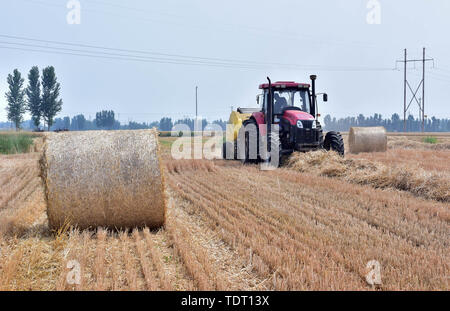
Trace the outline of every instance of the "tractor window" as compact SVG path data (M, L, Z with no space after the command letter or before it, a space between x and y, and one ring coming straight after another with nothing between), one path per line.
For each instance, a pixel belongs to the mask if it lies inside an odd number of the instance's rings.
M262 111L266 112L268 100L269 100L269 93L268 91L264 91L263 98L265 98L261 101L263 101Z
M257 106L261 108L265 107L264 106L264 94L259 94L257 97Z
M294 106L299 108L303 111L309 113L311 112L310 101L308 92L305 90L299 90L282 90L274 92L274 114L277 115L282 114L283 108L290 107Z
M306 91L299 91L294 93L293 106L295 106L299 108L303 111L307 113L311 113L310 101L308 92Z
M289 106L292 106L292 92L288 91L275 91L274 94L274 114L282 114L283 109Z

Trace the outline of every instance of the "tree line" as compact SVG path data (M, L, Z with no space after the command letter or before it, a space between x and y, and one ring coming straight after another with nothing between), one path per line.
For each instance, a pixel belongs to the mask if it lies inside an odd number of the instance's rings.
M141 122L130 121L126 124L121 124L116 118L116 113L112 110L103 110L96 113L95 119L91 120L82 114L79 114L71 118L67 116L62 118L55 118L49 130L56 131L66 130L73 131L106 130L130 130L149 129L156 128L161 131L171 131L175 125L182 124L187 125L191 131L194 131L195 118L186 118L175 120L169 117L162 117L159 121L147 122ZM20 128L29 129L33 129L34 125L33 120L28 120L21 123ZM211 123L219 125L224 131L226 128L227 122L220 119L219 120L215 120ZM12 123L0 122L0 128L7 128L11 126ZM201 127L204 128L210 123L205 119L201 119Z
M191 131L194 131L195 118L186 118L175 120L169 117L162 117L159 121L147 122L142 123L131 121L126 124L121 124L115 117L114 111L102 111L95 114L96 118L92 121L87 120L83 114L75 116L72 119L68 117L55 119L55 123L51 130L65 129L81 131L102 129L107 130L132 130L158 128L161 131L171 131L175 125L182 124L187 125ZM324 121L324 128L327 132L332 130L346 132L352 127L363 126L361 127L384 126L388 132L403 132L404 123L398 114L393 114L391 118L384 119L381 114L375 114L367 118L361 114L356 117L337 118L333 118L329 115L325 116ZM430 132L450 132L450 119L438 119L434 117L425 121L425 131ZM422 129L422 122L410 115L407 119L407 132L420 132ZM210 122L218 125L225 131L228 122L221 119ZM210 123L205 118L201 122L201 127L204 128Z
M375 113L373 116L367 117L360 113L357 117L333 118L329 115L326 115L324 119L324 126L325 130L330 131L332 130L346 132L352 127L357 127L359 126L364 127L381 126L385 127L388 132L404 132L404 120L396 113L391 116L391 118L383 118L381 114ZM425 120L425 132L450 132L450 119L438 119L434 117ZM422 121L413 117L412 115L407 116L406 129L407 132L418 132L422 131Z
M90 120L82 114L77 115L71 118L67 116L62 118L55 118L49 130L64 130L77 131L100 130L135 130L156 128L161 131L171 131L176 124L186 124L193 132L195 120L192 118L186 118L175 120L169 117L163 117L159 121L147 122L139 122L131 121L126 124L122 124L115 118L116 114L111 110L104 110L96 113L95 119ZM345 132L349 131L350 127L361 126L365 127L370 126L384 126L390 132L403 132L403 121L398 114L393 114L391 118L383 119L381 114L375 114L369 118L361 114L357 117L333 118L329 115L325 116L324 121L324 129L328 131L332 130ZM434 117L425 121L425 131L430 132L450 132L450 119L438 119ZM420 132L422 128L422 121L411 116L407 117L407 132ZM26 129L32 129L36 127L36 120L32 119L21 123L20 127ZM227 121L220 119L210 123L219 125L224 130L226 130ZM0 122L0 128L8 128L15 123ZM205 118L201 121L202 129L209 123Z
M28 77L28 86L24 87L25 80L16 68L11 75L10 73L7 78L8 90L5 94L7 101L6 111L8 120L12 122L17 130L21 128L24 121L24 115L28 110L32 117L32 123L35 129L39 129L42 120L49 131L52 126L56 115L61 111L63 102L60 98L60 84L58 83L54 67L50 66L43 69L41 75L38 67L34 65L29 72Z
M112 111L101 111L96 113L96 117L93 121L87 120L83 114L80 114L71 118L67 117L55 119L55 123L51 130L60 130L65 129L73 131L100 130L135 130L156 128L161 131L172 131L175 125L182 124L187 125L191 131L194 131L195 118L186 118L175 120L169 117L162 117L159 121L147 122L141 122L130 121L126 124L122 124L117 120L115 118L115 112L111 110ZM212 123L220 126L224 131L228 122L221 120L214 120ZM203 130L209 123L206 119L201 119L201 126Z

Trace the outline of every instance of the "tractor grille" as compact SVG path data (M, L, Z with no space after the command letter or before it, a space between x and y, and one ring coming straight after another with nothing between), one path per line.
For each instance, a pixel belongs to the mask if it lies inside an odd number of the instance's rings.
M312 129L312 126L314 121L304 120L302 120L303 125L304 129Z
M302 129L297 129L296 138L297 145L298 144L313 144L319 142L319 131L309 128L304 128Z

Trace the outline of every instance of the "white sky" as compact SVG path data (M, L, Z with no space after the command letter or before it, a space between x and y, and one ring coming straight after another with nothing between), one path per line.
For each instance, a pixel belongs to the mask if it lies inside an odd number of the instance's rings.
M176 118L195 115L195 86L199 85L199 110L201 115L210 118L228 118L230 106L253 106L259 86L268 75L274 80L293 80L306 83L310 74L318 74L318 91L329 93L329 102L319 106L321 113L339 117L351 115L380 113L385 117L397 113L402 114L403 102L403 70L365 71L329 71L333 68L377 68L394 69L396 60L403 58L403 49L408 48L411 57L421 58L422 47L427 46L428 56L436 59L434 69L431 63L427 63L426 115L444 118L450 118L450 44L448 33L450 26L450 0L381 0L381 25L369 25L366 21L368 0L295 0L266 1L171 0L157 1L131 0L81 0L81 25L69 25L66 21L68 0L0 0L0 35L7 35L133 50L264 63L256 69L156 63L94 58L33 52L0 48L0 121L6 121L6 76L17 67L25 77L31 67L53 65L62 86L63 110L61 116L83 113L88 117L103 109L114 109L119 115L120 121L152 121L167 115ZM0 36L0 47L25 47L10 44L17 43L42 45L46 43L21 41ZM420 79L421 63L408 71L412 86L416 86ZM289 69L268 63L298 64L303 66ZM417 105L413 104L412 114L418 115ZM65 48L80 49L80 47L60 46ZM309 69L304 66L321 66Z

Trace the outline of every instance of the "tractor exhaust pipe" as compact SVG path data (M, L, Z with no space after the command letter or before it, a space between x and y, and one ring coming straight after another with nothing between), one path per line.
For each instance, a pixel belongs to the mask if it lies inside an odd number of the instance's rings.
M312 82L312 102L312 106L314 110L313 113L313 114L317 119L316 112L316 82L317 76L315 75L311 75L310 78Z
M269 155L271 151L271 140L270 142L271 137L273 120L273 112L274 102L272 86L271 80L268 76L267 78L269 85L269 101L268 99L269 104L267 108L266 125L267 123L267 149Z

